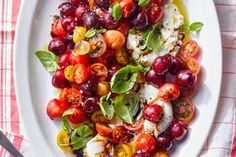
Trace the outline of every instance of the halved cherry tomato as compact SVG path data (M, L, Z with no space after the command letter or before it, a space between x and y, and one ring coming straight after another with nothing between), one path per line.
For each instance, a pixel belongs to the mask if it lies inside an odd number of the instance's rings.
M94 76L100 81L102 81L106 80L106 79L108 76L108 70L106 66L104 64L100 63L95 63L91 65L90 68L90 73Z
M109 82L103 81L102 81L98 83L96 93L98 94L96 95L102 96L107 95L110 91L110 87Z
M73 35L73 39L74 43L76 43L80 41L85 39L86 29L85 27L79 26L80 27L75 27Z
M173 110L175 118L184 122L185 123L190 123L194 117L195 113L195 108L192 102L187 98L180 98L174 101L172 101Z
M75 46L75 48L72 52L75 56L84 55L88 54L90 50L90 45L87 41L83 40L79 41Z
M148 19L151 24L155 24L160 21L163 17L164 16L163 9L159 6L149 6L147 10L147 13Z
M76 64L74 67L74 79L77 84L80 84L85 82L88 78L88 72L89 74L87 67L83 64Z
M121 64L124 65L128 64L128 54L125 48L122 47L122 48L116 50L115 53L116 61Z
M145 120L141 119L137 121L133 124L133 125L128 123L124 123L123 126L128 130L134 132L138 132L142 130L143 129L143 125L144 121Z
M115 128L114 127L112 134L112 141L115 143L119 144L126 143L130 142L133 137L133 135L129 133L128 133L127 129L124 128L124 126L119 126Z
M90 45L90 57L92 58L96 58L104 54L106 50L107 46L104 38L101 34L97 34L97 35L89 39L89 41L88 41Z
M91 117L91 121L95 123L108 123L111 121L107 119L100 110L95 112L94 112Z
M155 157L169 157L168 153L164 151L160 151L162 152L157 152L152 156Z
M50 100L47 106L47 115L48 115L51 120L52 118L52 120L57 118L61 118L61 117L65 110L67 110L69 108L68 104L57 99L54 99Z
M155 150L156 146L156 142L155 138L151 135L147 133L143 133L139 135L137 139L137 148L142 151L144 152L148 152L151 153Z
M201 67L198 60L192 57L191 57L186 60L186 64L187 68L197 75L200 73Z
M81 105L82 100L82 96L80 92L80 91L75 88L64 88L60 94L60 99L61 101L66 103L70 106L73 107L77 107Z
M179 56L183 59L184 59L184 60L189 58L190 57L196 57L199 53L199 47L197 43L197 42L194 41L194 40L188 39L190 40L186 40L181 47L179 52L178 55Z
M131 12L134 8L134 1L132 0L121 0L120 3L121 8L123 17L127 18L128 17L131 15Z
M120 144L115 147L115 151L116 157L131 157L132 155L132 151L129 145L125 144Z
M52 25L52 33L56 35L58 37L62 39L66 36L67 32L63 29L62 24L62 19L59 19L55 21Z
M80 108L72 108L71 111L72 109L72 114L68 115L68 120L74 124L79 124L85 121L86 119L86 114L84 110Z
M65 151L70 152L72 151L72 148L70 146L70 142L68 133L64 130L62 130L58 133L57 138L57 144L61 149Z
M125 38L124 34L116 30L109 30L105 32L104 35L105 40L108 46L109 47L113 49L119 49L123 46L125 42Z
M159 97L160 97L166 101L176 100L179 96L180 94L180 90L179 86L175 83L167 83L163 84L160 88L159 93Z
M72 65L67 66L64 70L64 72L65 78L71 82L74 82L74 66Z
M99 135L108 137L109 136L112 134L112 129L105 125L98 123L96 123L95 126L95 128Z
M79 64L77 63L81 64L88 65L89 61L89 55L88 54L84 55L75 56L72 52L69 57L69 59L70 63L74 65L75 64Z

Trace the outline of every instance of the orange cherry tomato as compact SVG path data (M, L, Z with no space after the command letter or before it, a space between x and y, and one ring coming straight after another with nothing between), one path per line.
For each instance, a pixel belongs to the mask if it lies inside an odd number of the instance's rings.
M162 152L157 152L152 156L155 157L169 157L168 153L164 151L160 151Z
M127 129L123 126L120 126L116 127L114 130L113 128L112 135L112 141L115 143L119 144L126 143L130 142L133 137L133 135L132 135L129 133L128 133Z
M156 142L155 138L151 135L147 133L143 133L139 135L137 139L137 148L142 151L144 152L148 152L152 153L155 150L156 146Z
M71 107L77 107L81 105L82 100L82 96L80 92L80 91L75 88L65 88L61 91L60 95L60 99L61 101L66 103Z
M109 47L113 49L118 49L122 47L125 42L125 36L120 32L116 30L109 30L104 33L104 37L108 46Z
M79 124L85 121L86 119L86 114L84 110L79 108L72 108L71 111L72 109L72 114L68 116L69 121L73 123L74 124Z
M141 119L140 120L135 122L133 125L128 123L124 123L123 126L128 130L132 132L138 132L142 130L143 129L143 125L144 121L145 120Z
M76 64L74 67L74 79L77 84L79 84L83 83L87 80L88 76L88 72L87 67L83 64Z
M55 21L52 25L52 33L58 37L62 39L66 36L67 32L63 29L62 24L62 19L59 19Z
M188 39L190 40L186 40L181 47L178 55L183 59L187 59L191 57L197 57L199 53L199 47L197 43L197 42L194 41L194 40Z
M106 137L111 135L112 133L112 129L105 125L98 123L96 123L95 126L95 128L99 135L103 136L107 136Z
M90 68L90 73L95 76L96 76L96 77L99 81L103 81L106 80L107 76L108 78L108 70L106 66L104 64L100 63L95 63L91 65Z
M172 100L172 104L174 115L174 117L179 120L180 120L185 123L189 123L193 120L195 113L195 108L192 102L187 98L178 98L177 100L173 101Z
M186 64L187 68L197 75L200 73L201 67L198 60L192 57L191 57L186 60Z

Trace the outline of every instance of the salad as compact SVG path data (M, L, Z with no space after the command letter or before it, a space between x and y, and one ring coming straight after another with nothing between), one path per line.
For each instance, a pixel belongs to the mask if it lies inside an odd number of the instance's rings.
M35 52L37 56L46 70L52 75L52 85L59 90L59 96L50 100L45 109L50 120L60 119L62 127L57 136L57 145L64 151L74 156L99 157L169 157L168 151L174 146L178 145L177 141L183 140L188 131L188 127L194 119L195 109L191 99L197 86L200 75L200 65L198 59L200 49L197 42L191 39L189 35L198 33L204 24L200 22L189 23L182 0L68 0L58 6L58 15L54 15L51 30L51 40L46 48Z

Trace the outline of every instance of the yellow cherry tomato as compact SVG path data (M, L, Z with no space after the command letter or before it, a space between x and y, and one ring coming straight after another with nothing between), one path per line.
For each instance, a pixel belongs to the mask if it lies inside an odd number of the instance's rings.
M71 82L74 82L74 66L72 65L67 66L64 70L64 72L65 78Z
M88 54L86 53L89 53L90 49L90 45L87 41L83 40L79 41L76 45L75 48L72 53L76 56Z
M116 157L131 157L132 155L132 151L130 147L128 145L124 144L119 144L121 145L117 145L115 149L115 151Z
M103 96L108 94L110 91L110 86L108 82L102 81L104 82L99 82L97 86L97 93L99 96Z
M168 153L164 151L160 151L162 152L157 152L152 156L155 157L169 157Z
M125 42L125 38L124 34L123 34L120 32L116 30L109 30L104 33L104 37L108 46L109 47L113 49L118 49L122 47Z
M73 34L73 41L76 43L84 39L85 39L86 29L87 28L83 27L79 26L81 27L76 27Z
M57 145L63 150L69 152L73 151L72 150L70 146L69 137L68 133L64 130L62 130L58 133L57 138Z
M115 51L115 55L117 62L123 65L129 64L128 63L128 54L125 49L126 48L121 47L123 48L118 49Z
M132 154L133 154L138 151L137 146L136 140L134 140L128 144L131 149Z

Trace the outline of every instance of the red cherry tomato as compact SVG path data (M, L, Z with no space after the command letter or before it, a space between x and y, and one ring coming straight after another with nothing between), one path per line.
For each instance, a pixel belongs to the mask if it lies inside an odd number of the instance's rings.
M155 123L159 122L163 115L163 111L162 107L156 104L152 104L148 105L145 105L143 112L145 118L150 121L154 123Z
M137 148L142 151L144 152L148 152L152 153L155 150L156 146L156 142L155 138L151 135L147 133L142 133L142 134L138 136L137 141Z
M79 108L73 108L71 109L73 113L72 114L68 116L69 121L75 124L79 124L85 121L86 119L86 115L85 111Z
M60 55L58 59L58 65L62 68L64 68L68 66L69 64L69 59L70 53L64 53Z
M143 129L143 125L144 121L145 120L141 119L140 120L135 122L133 125L128 123L124 123L123 126L128 130L132 132L138 132L142 130Z
M62 102L57 99L53 99L51 100L50 100L47 106L47 114L49 117L49 118L53 120L53 119L60 118L65 110L66 110L70 107L64 102Z
M52 33L58 37L62 39L66 36L67 32L63 29L62 24L62 19L58 19L60 20L56 20L52 25Z
M112 133L112 129L107 126L104 125L99 123L96 123L95 125L96 131L97 131L99 135L103 136L107 136L106 137L111 135Z
M74 79L77 84L80 84L85 82L86 80L87 82L88 76L88 72L89 74L87 67L83 64L76 64L74 67Z
M181 47L179 52L178 55L179 56L183 59L184 59L184 60L189 58L192 57L197 57L199 53L199 47L196 41L189 39L190 40L186 40Z
M179 96L180 94L180 90L179 86L175 83L167 83L163 84L160 88L159 93L159 95L163 100L168 101L176 100Z
M147 10L148 19L151 24L154 24L159 22L163 17L164 13L163 14L163 9L159 6L150 6Z
M187 98L180 98L174 101L172 101L172 104L174 115L175 118L185 123L189 123L193 120L195 113L195 108L192 102Z
M132 0L121 0L120 3L121 8L123 16L124 17L126 18L130 16L132 9L133 11L134 5L134 1Z
M80 64L88 65L89 61L89 55L87 55L89 54L76 56L72 53L70 53L69 60L70 63L74 65L79 63Z
M119 144L131 142L129 141L132 139L132 135L126 131L128 130L123 126L120 126L116 127L114 130L113 128L112 135L112 141L115 143Z
M192 57L191 57L187 59L186 60L186 64L187 68L197 75L199 75L200 71L201 71L201 67L198 60Z
M90 71L91 75L95 76L99 81L103 81L106 80L107 76L108 78L108 70L104 64L100 63L95 63L90 66Z
M60 94L60 99L61 101L66 103L70 106L73 107L77 107L81 105L82 100L82 96L80 92L80 91L75 88L64 88Z

